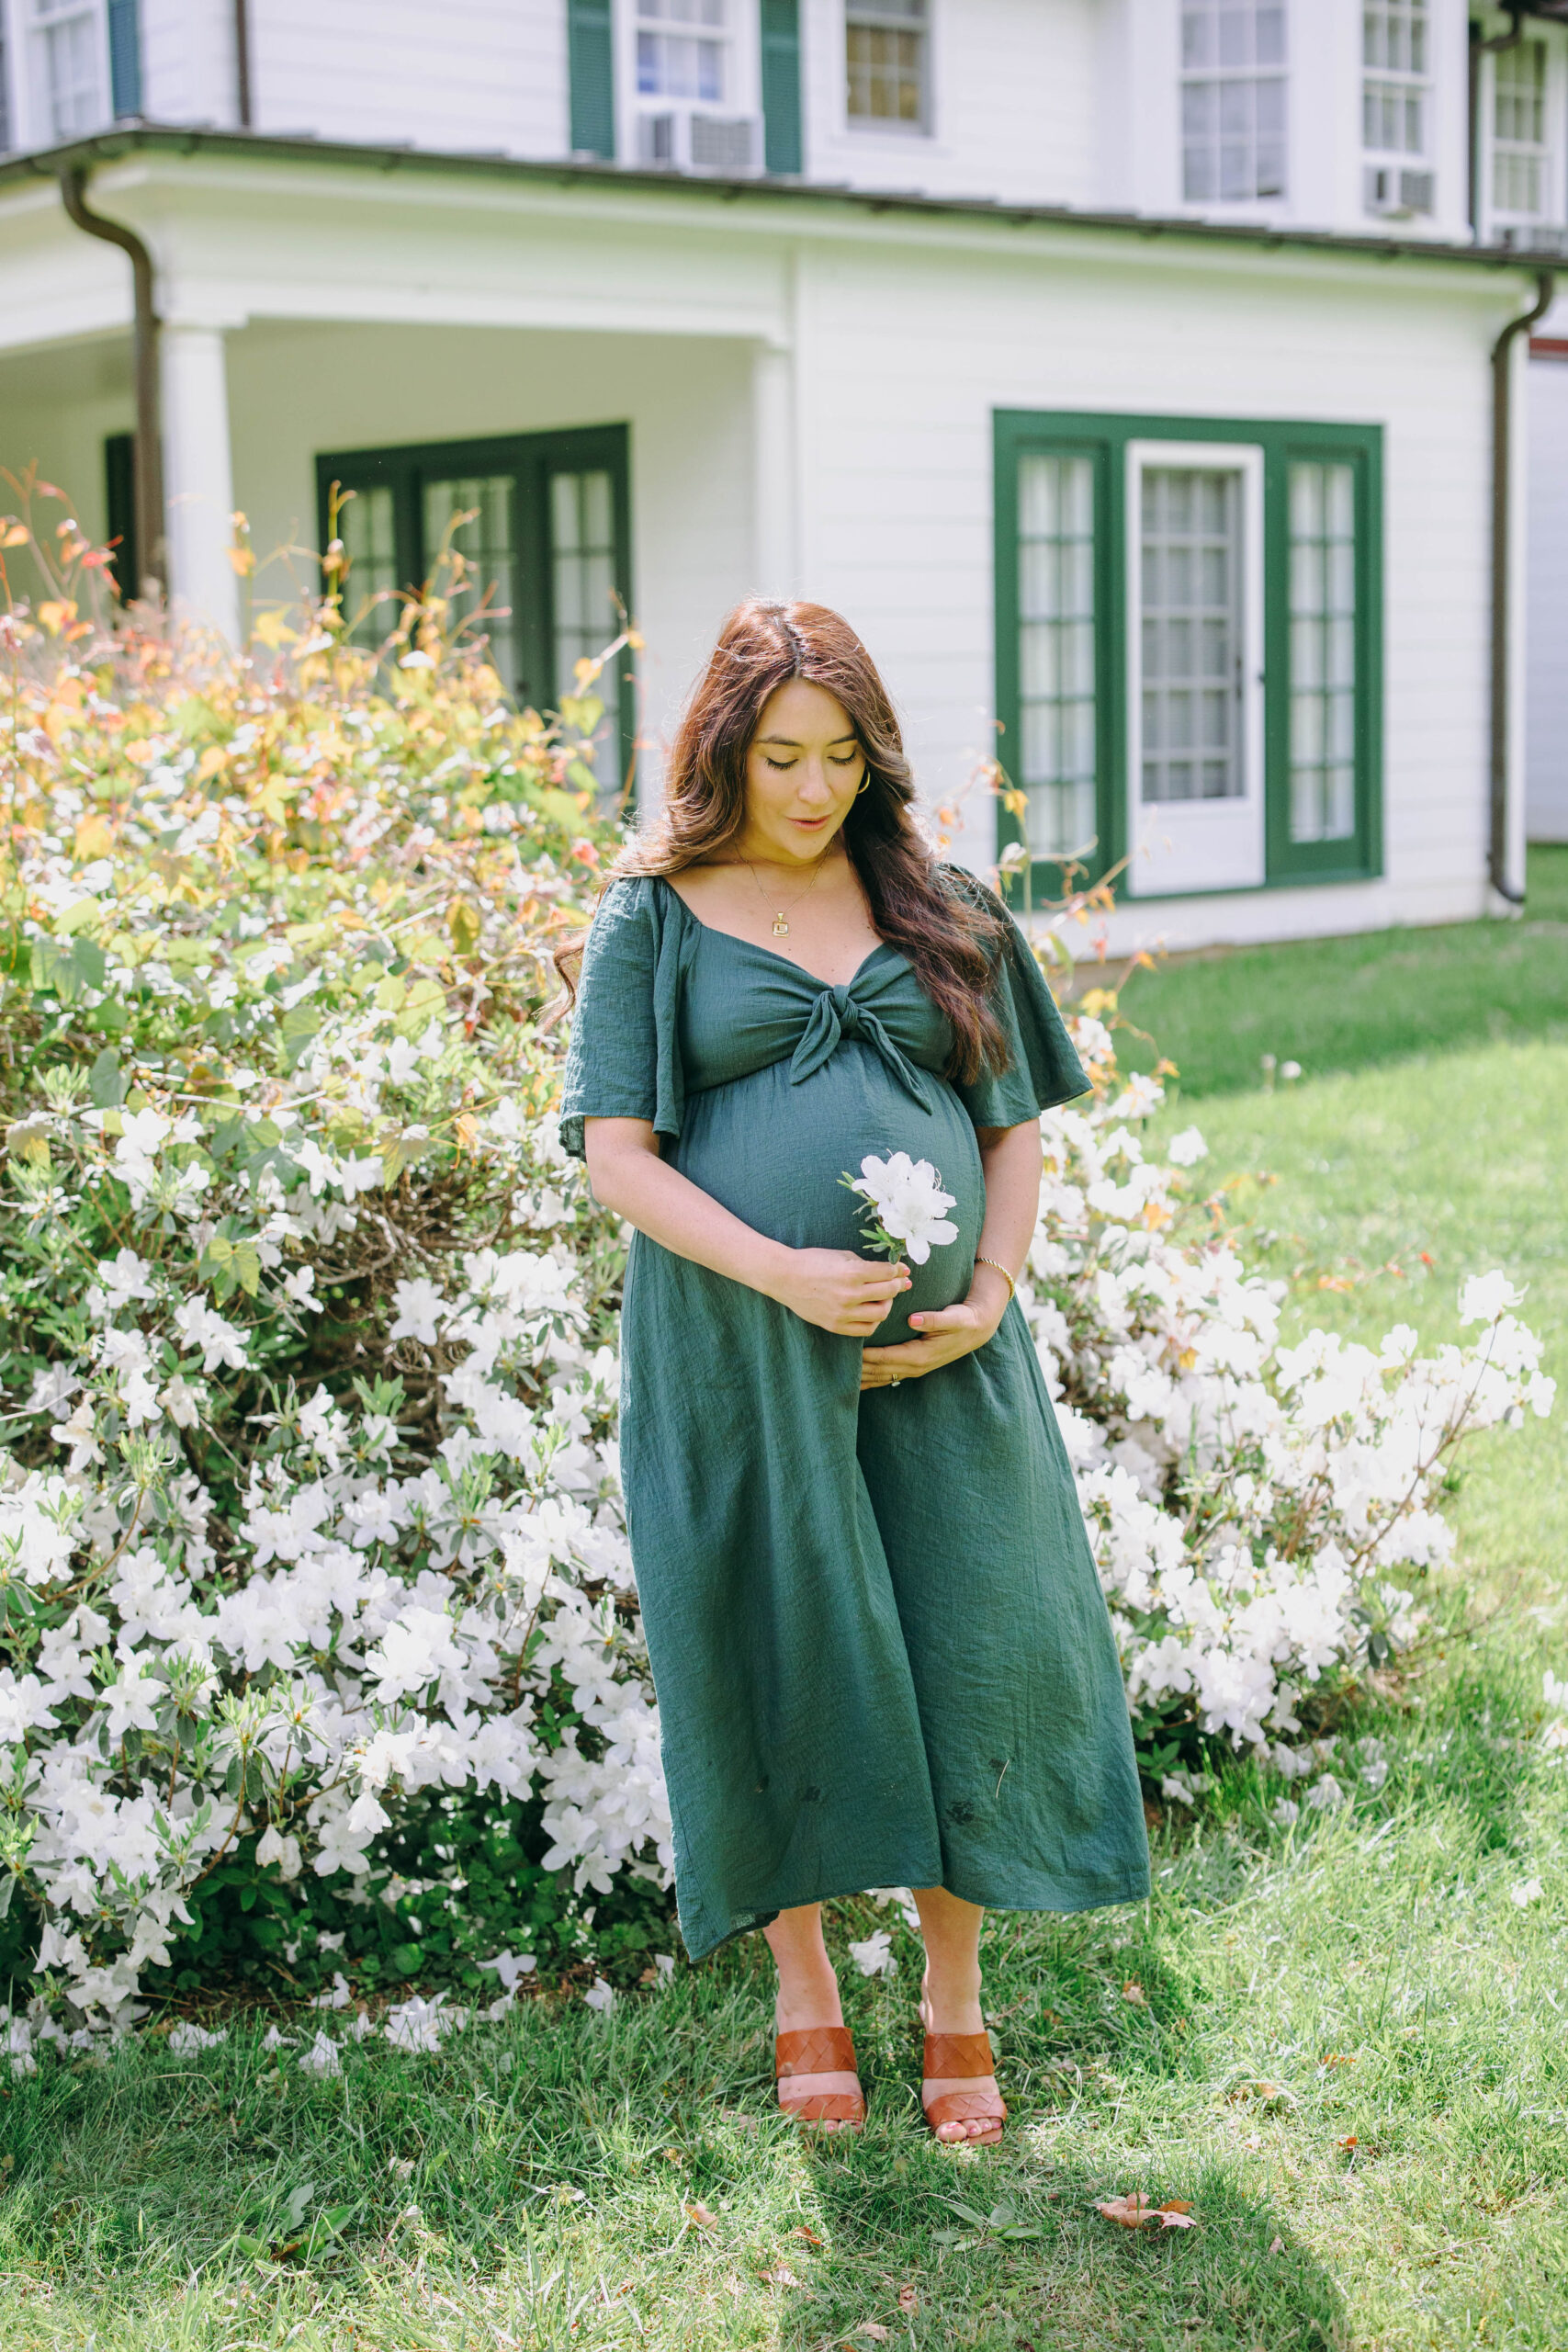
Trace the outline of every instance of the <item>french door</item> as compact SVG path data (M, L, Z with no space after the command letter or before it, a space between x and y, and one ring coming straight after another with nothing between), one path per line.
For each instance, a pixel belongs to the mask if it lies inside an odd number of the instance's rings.
M453 622L487 640L490 660L518 701L545 711L578 691L576 664L602 653L624 628L630 590L629 511L626 428L612 426L491 440L326 454L316 459L322 544L326 541L332 488L351 493L338 508L338 531L349 561L344 605L356 639L378 645L398 623L400 594L429 580L446 545L465 558L462 583L454 598ZM621 656L592 688L606 707L595 741L595 772L605 795L618 791L628 768L633 717L629 658Z
M1257 446L1131 440L1126 444L1128 756L1127 889L1136 897L1255 886L1265 878L1263 645L1263 461Z

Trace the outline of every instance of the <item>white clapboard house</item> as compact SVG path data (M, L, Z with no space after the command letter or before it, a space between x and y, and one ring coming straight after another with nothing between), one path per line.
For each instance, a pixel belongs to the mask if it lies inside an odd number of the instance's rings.
M230 513L244 510L257 547L321 548L331 484L355 492L344 521L358 591L418 580L454 507L476 510L463 540L511 616L495 628L495 656L520 694L547 703L628 607L646 639L604 768L642 733L641 790L658 790L658 744L723 611L746 591L807 594L848 612L886 669L932 805L953 807L957 854L985 868L1019 827L971 777L996 752L1025 794L1037 900L1070 856L1122 869L1112 941L1258 939L1480 916L1517 899L1526 834L1529 355L1568 215L1568 1L1478 12L1464 0L2 0L0 460L41 463L141 578L161 565L177 603L234 629ZM1563 724L1538 757L1543 803L1564 808Z

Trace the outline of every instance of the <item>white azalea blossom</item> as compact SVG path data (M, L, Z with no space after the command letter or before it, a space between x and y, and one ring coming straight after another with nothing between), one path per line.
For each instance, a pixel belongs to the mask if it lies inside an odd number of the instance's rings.
M906 1246L908 1257L917 1264L927 1263L932 1247L945 1245L958 1238L959 1227L942 1213L955 1204L956 1196L942 1191L937 1171L929 1160L912 1160L907 1152L897 1151L884 1159L869 1154L861 1161L861 1175L850 1187L873 1204L877 1222L890 1238Z

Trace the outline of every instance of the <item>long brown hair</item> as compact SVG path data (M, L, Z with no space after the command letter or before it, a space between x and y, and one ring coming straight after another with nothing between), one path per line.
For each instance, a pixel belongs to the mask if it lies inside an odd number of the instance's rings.
M745 821L747 755L767 701L779 687L796 678L810 681L835 697L846 712L865 761L867 784L852 801L841 830L877 934L906 956L926 994L946 1017L954 1036L947 1074L963 1083L1007 1066L1009 1047L987 997L996 960L1002 949L1003 925L978 897L940 870L913 821L914 786L891 700L869 654L847 620L819 605L750 599L730 613L683 716L669 760L663 799L647 831L627 843L609 878L628 875L670 876L711 858L739 833Z

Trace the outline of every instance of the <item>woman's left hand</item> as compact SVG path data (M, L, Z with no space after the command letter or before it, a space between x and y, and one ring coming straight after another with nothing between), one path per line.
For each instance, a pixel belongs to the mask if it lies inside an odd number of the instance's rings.
M931 1310L910 1318L911 1327L919 1327L920 1340L863 1351L862 1389L880 1387L924 1375L984 1346L998 1329L1007 1301L994 1307L989 1296L982 1300L975 1297L943 1309Z

